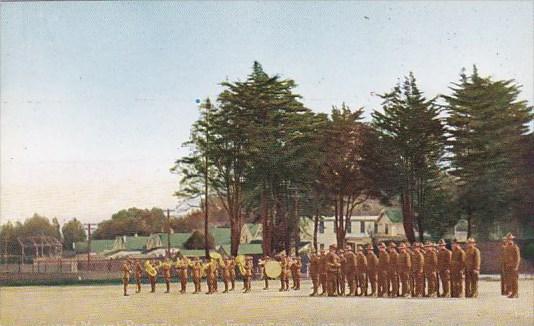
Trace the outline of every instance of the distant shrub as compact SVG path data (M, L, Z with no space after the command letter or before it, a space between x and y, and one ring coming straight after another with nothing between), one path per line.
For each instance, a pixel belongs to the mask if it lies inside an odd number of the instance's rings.
M524 258L529 259L534 259L534 243L530 243L526 245L523 251L523 254Z

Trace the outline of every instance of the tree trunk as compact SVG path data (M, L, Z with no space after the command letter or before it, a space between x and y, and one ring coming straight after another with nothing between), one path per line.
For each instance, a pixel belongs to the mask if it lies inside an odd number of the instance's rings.
M271 221L268 207L267 198L265 191L265 186L264 186L260 195L261 218L262 222L262 236L263 240L262 243L263 255L271 256L272 243L271 240L272 239L271 234Z
M231 254L234 258L238 255L238 251L240 243L241 225L241 217L239 213L238 214L235 218L231 219Z
M413 211L411 205L411 201L409 193L403 192L401 195L402 208L403 218L403 224L406 236L409 242L411 243L415 242L414 223L414 216Z
M467 238L473 237L472 236L472 214L470 211L468 214L467 220L468 224L467 229Z
M318 231L319 218L320 218L319 214L319 210L317 207L316 210L314 220L314 226L313 241L313 245L315 250L318 251L317 237Z

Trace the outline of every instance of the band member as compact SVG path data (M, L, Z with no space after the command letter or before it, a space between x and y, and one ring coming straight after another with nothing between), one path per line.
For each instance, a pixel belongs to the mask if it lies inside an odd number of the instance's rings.
M270 257L268 256L264 256L262 260L261 258L258 263L258 264L261 268L261 272L262 278L264 281L265 285L263 289L266 290L269 288L269 278L266 273L265 266L266 263L270 261Z
M337 282L340 265L338 256L336 254L336 245L330 245L329 252L326 256L327 284L327 290L328 296L336 296L337 286Z
M410 276L412 263L411 262L411 256L408 252L405 243L400 243L399 248L400 252L397 257L397 272L400 279L401 291L401 296L405 297L409 296L411 291L410 288Z
M195 257L192 264L192 278L194 285L195 289L193 293L193 294L197 294L201 292L201 281L202 277L203 269L204 268L201 261L200 261L199 257Z
M463 286L465 263L465 252L455 238L452 244L451 267L451 297L458 298L463 296Z
M231 282L231 273L232 263L230 259L226 259L221 262L222 273L224 285L225 289L224 289L223 293L228 293L229 291L229 286Z
M507 287L507 283L505 277L505 253L507 245L507 239L508 238L504 237L501 244L500 249L500 257L499 255L500 261L500 275L501 295L507 296L509 293L509 289L505 288Z
M437 275L436 277L437 269L437 255L434 249L434 245L430 242L425 243L424 266L423 268L424 270L425 279L427 283L427 292L426 296L431 297L436 297L436 290Z
M159 268L160 268L162 272L162 276L166 285L166 289L165 293L169 293L170 291L171 270L171 263L168 257L163 262L159 261Z
M230 269L230 276L231 286L230 291L233 291L235 288L236 270L236 264L235 257L231 256L230 259L231 266Z
M145 272L147 273L148 277L151 287L151 293L155 292L157 276L157 269L154 261L152 260L146 260L144 264Z
M415 291L413 297L420 297L424 296L425 281L424 278L424 263L425 259L423 254L421 250L422 245L420 243L416 243L413 251L412 262L412 270L413 274Z
M513 241L515 237L509 232L506 237L507 241L507 245L505 250L504 263L506 285L505 287L507 291L508 298L518 298L518 274L520 263L520 250L518 246Z
M389 242L388 253L390 261L389 260L388 275L388 288L389 292L388 293L390 297L397 297L399 294L399 277L397 269L397 264L398 254L396 248L396 244L393 242Z
M357 259L356 268L356 281L355 286L354 295L361 296L367 294L367 259L363 252L363 248L360 246L358 246L356 255Z
M142 267L139 259L137 259L135 263L135 270L136 288L136 293L142 292L141 291L141 283L143 271L142 273Z
M357 279L356 271L357 269L357 255L353 251L351 246L346 246L345 254L343 259L344 263L342 266L344 276L349 288L349 293L347 294L351 296L356 294L356 286L355 286Z
M443 293L440 295L438 292L438 296L445 297L450 297L450 271L451 259L452 255L451 251L446 248L445 240L441 239L438 243L439 247L438 258L438 262L437 264L439 276Z
M128 258L123 264L121 269L122 273L123 289L123 294L124 296L128 296L127 291L127 287L128 287L131 270L132 266L131 267L131 262Z
M182 294L186 293L186 290L188 278L188 270L190 263L189 259L188 258L184 256L176 261L176 267L181 287L180 294Z
M379 249L378 263L377 267L378 277L378 297L388 296L388 274L389 264L390 260L389 255L386 250L386 247L384 243L380 243L378 247Z
M244 292L242 293L247 293L251 291L251 282L253 274L253 258L251 257L247 257L246 260L244 267L244 273L243 277L244 281Z
M467 239L467 248L465 252L465 297L478 297L478 280L480 268L481 259L480 258L480 252L478 248L476 248L476 241L472 238Z
M416 258L415 256L416 254L415 248L417 247L417 242L415 242L410 245L408 243L406 244L408 253L410 254L410 257L412 262L412 266L410 270L410 284L411 296L415 298L416 285L415 278L415 274L414 267L413 263Z
M212 258L206 263L205 267L207 282L208 292L205 294L212 294L216 292L216 287L217 277L216 273L217 267L216 259Z
M310 296L314 296L318 294L318 290L320 282L319 281L320 273L319 268L320 270L320 258L315 251L312 251L310 259L310 263L309 272L313 287L313 291L310 295Z
M300 257L296 257L290 267L291 269L291 273L293 282L293 286L292 289L296 290L300 290L301 272L302 262Z
M366 292L366 296L377 296L377 289L378 273L377 269L378 263L378 259L374 252L373 247L370 243L367 247L367 252L366 256L367 262L367 276L371 289L371 293Z
M281 254L281 262L280 260L281 266L281 273L280 275L281 287L279 290L280 292L289 290L289 283L290 263L289 258L284 255L286 254Z
M320 277L321 289L322 287L321 295L325 295L327 292L327 263L326 254L324 250L320 250L320 262L319 269Z

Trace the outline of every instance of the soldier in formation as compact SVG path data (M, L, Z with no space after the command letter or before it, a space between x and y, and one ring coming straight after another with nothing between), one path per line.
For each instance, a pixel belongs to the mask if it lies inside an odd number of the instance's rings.
M311 253L310 260L309 274L312 281L312 284L313 290L310 296L314 296L318 294L320 282L319 280L320 276L320 257L314 249Z
M366 295L367 291L367 259L363 252L362 246L357 246L356 257L356 277L355 284L354 295L359 296Z
M510 232L506 237L506 245L503 252L503 257L502 259L504 263L504 283L505 295L509 298L518 298L518 282L520 259L520 250L518 246L514 243L514 237Z

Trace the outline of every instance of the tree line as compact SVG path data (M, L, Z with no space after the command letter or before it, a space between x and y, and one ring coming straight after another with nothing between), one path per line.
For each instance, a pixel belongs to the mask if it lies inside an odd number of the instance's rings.
M262 223L264 254L287 250L299 243L299 217L308 215L317 226L320 215L330 214L334 215L338 246L344 244L347 227L355 208L370 199L377 199L387 205L396 204L402 208L404 228L408 239L414 241L426 232L438 237L461 218L468 220L468 232L487 239L495 225L505 225L509 228L531 224L533 176L532 135L528 127L532 120L532 106L519 98L520 86L512 80L494 80L480 75L476 67L469 73L462 69L458 81L451 83L447 94L429 98L424 95L412 73L379 96L382 100L381 107L374 110L370 122L363 119L364 108L352 108L344 103L332 107L330 114L316 113L302 103L302 97L295 92L296 81L267 74L258 62L254 62L252 71L244 81L225 81L221 83L223 89L214 103L208 98L201 102L201 116L192 126L190 141L183 144L191 149L187 156L179 158L171 171L182 176L176 196L189 198L202 197L207 162L207 178L211 197L218 198L226 211L232 232L231 253L237 255L241 226L245 218L252 216Z

